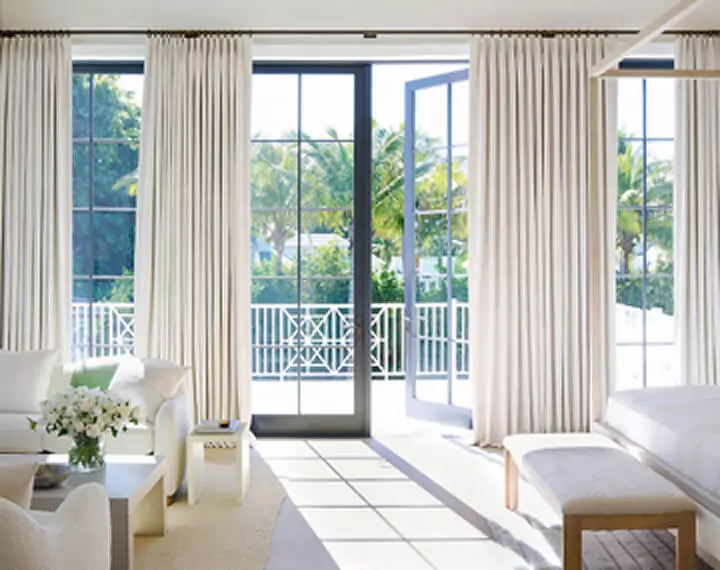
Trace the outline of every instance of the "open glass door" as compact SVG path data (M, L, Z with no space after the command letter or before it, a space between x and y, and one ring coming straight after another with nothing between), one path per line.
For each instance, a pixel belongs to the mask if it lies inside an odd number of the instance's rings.
M468 69L421 79L406 83L405 159L405 205L403 267L405 285L407 358L406 397L407 414L412 417L469 427L471 422L469 381L467 245L467 199L466 195L468 130Z

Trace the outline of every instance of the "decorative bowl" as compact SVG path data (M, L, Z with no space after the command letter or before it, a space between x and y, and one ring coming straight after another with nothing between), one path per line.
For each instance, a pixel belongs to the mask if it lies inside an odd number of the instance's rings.
M58 464L42 464L38 466L34 480L34 488L39 489L47 489L57 487L66 481L71 474L71 470L69 465L57 463Z

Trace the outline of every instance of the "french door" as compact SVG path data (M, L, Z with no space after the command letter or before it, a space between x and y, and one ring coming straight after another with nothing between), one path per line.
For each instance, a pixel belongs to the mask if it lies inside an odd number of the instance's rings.
M416 80L406 84L405 157L405 209L403 255L406 314L406 411L409 416L467 427L471 421L468 369L469 357L468 334L467 261L467 197L466 193L468 130L468 69Z
M370 363L371 241L371 158L370 69L369 65L256 64L253 77L252 258L253 430L259 436L367 436L370 430Z

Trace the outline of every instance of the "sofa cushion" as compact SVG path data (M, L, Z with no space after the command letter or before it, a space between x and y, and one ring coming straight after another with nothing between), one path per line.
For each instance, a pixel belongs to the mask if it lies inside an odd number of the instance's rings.
M31 431L26 414L9 413L4 413L0 412L0 453L37 453L41 451L44 432L39 428L35 431Z
M70 375L66 366L59 364L54 366L52 371L47 394L48 398L54 394L60 392L64 392L68 387L70 383Z
M0 412L30 413L40 411L40 402L46 398L53 370L59 356L59 352L55 350L48 350L17 352L0 350Z
M120 364L109 386L109 390L122 397L129 399L134 406L140 407L147 422L153 422L163 402L175 396L181 388L190 369L171 362L157 359L140 359L132 357L126 357Z
M22 462L4 463L0 463L0 497L8 500L23 509L28 510L31 504L34 476L37 469L37 463L32 461L20 461Z
M69 371L71 378L70 382L73 387L85 386L91 389L96 388L107 390L112 379L120 363L124 357L111 356L113 357L106 357L94 358L71 364L69 367Z

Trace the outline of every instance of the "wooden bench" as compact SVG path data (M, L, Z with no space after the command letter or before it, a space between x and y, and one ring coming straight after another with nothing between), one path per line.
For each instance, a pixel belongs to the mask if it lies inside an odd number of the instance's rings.
M505 439L506 508L517 509L520 473L537 489L540 494L563 519L563 570L582 570L582 530L677 529L676 570L694 570L696 543L696 508L693 502L671 483L624 451L608 439L595 434L535 434L510 436Z

